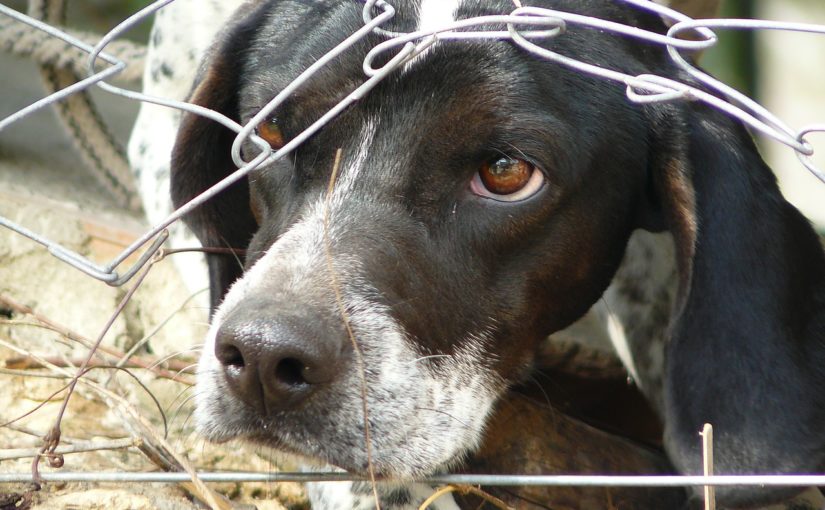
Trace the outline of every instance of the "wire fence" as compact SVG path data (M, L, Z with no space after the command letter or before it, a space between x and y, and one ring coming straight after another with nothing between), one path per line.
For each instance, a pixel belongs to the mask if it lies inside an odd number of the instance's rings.
M825 481L825 475L759 475L679 476L657 475L653 476L635 475L628 476L616 475L495 475L454 474L423 477L415 481L420 483L438 485L526 486L630 487L694 487L712 486L719 487L757 485L771 487L821 486ZM345 482L354 481L369 482L368 478L357 477L349 474L332 472L324 473L282 472L265 473L211 472L197 472L198 478L205 482ZM190 475L185 473L130 472L56 472L42 474L43 481L62 482L97 482L158 483L182 483L190 480ZM32 477L27 474L0 474L0 483L29 482Z
M512 43L540 59L624 86L629 101L636 103L699 101L718 109L794 151L803 167L825 183L825 173L810 161L815 149L809 140L812 135L825 132L825 123L793 128L753 100L708 75L681 54L686 51L708 50L719 41L714 30L775 30L825 34L825 26L757 20L714 19L696 20L647 0L620 0L629 8L650 11L664 18L671 27L665 35L605 20L562 11L522 6L516 1L511 13L459 20L435 30L400 33L383 29L396 13L391 0L362 0L363 25L294 79L244 126L220 113L188 103L143 94L113 85L111 81L135 66L128 59L142 56L142 52L115 50L124 34L175 0L158 0L131 16L94 42L0 4L0 16L46 35L46 39L61 41L86 56L86 77L51 94L0 121L0 133L35 112L95 87L114 95L205 116L236 133L231 152L236 171L159 222L103 265L9 218L0 217L0 224L38 243L63 262L115 288L136 280L96 340L86 339L50 321L24 305L4 300L5 306L35 318L41 324L78 341L89 349L87 358L62 366L54 360L39 358L35 361L69 382L61 391L81 383L134 416L134 408L105 386L84 379L97 360L127 369L135 363L170 378L186 378L186 367L168 370L162 359L134 361L130 352L108 353L100 346L106 332L155 263L169 253L162 250L169 226L262 165L284 158L348 107L364 98L376 85L437 42L452 44L464 41L491 40ZM60 445L59 427L36 452L20 452L36 459L33 473L0 474L0 483L52 481L112 481L180 483L193 480L202 499L217 509L222 507L215 495L198 481L352 481L360 478L338 473L230 473L198 472L138 415L131 422L144 442L140 445L128 442L120 447L150 448L146 455L162 458L158 464L171 473L125 472L39 473L36 468L37 458L48 458L54 467L62 463ZM255 128L294 92L337 57L374 32L385 39L369 51L363 62L364 82L277 151L255 134ZM655 75L630 75L564 56L538 44L543 40L564 37L568 26L588 27L664 47L673 61L707 89ZM825 486L825 476L518 476L444 475L422 480L432 484L626 486L686 486L739 485L772 486ZM240 147L248 140L261 148L260 154L248 161L243 158ZM505 26L505 30L490 30L489 26ZM21 355L32 356L31 352L20 350Z
M343 110L359 100L386 77L420 54L437 41L461 41L485 39L511 41L536 56L626 86L629 101L640 103L675 101L702 101L741 120L754 129L794 150L805 167L824 183L825 174L809 160L815 149L807 139L811 134L825 132L825 124L815 124L795 130L754 101L703 72L681 55L680 50L703 50L712 47L719 40L710 28L781 30L825 34L825 26L752 20L693 20L677 12L646 0L622 0L630 6L655 12L674 23L665 35L609 21L560 11L530 7L518 7L508 15L490 16L461 20L438 29L401 34L383 31L380 27L395 15L395 11L389 3L379 0L364 2L364 26L319 59L296 78L243 126L218 112L187 103L149 96L111 85L106 81L124 70L126 63L104 52L109 44L173 0L159 0L131 16L104 36L94 47L47 24L0 5L0 13L45 32L89 54L88 77L35 103L0 121L0 132L13 123L36 111L92 86L97 86L107 92L133 100L152 103L207 117L237 133L232 148L232 159L239 169L180 208L142 236L106 265L100 265L5 218L0 218L0 224L45 246L58 258L95 278L115 286L127 283L162 245L164 229L260 166L281 159L293 151ZM267 143L253 133L259 124L320 69L373 31L389 37L366 54L363 67L367 79L340 102L276 152ZM633 76L569 58L539 46L533 41L561 36L568 24L594 28L665 46L672 59L692 76L720 95L714 95L687 84L656 75ZM249 139L262 150L251 162L241 158L241 145ZM148 245L140 259L129 268L118 270L128 257ZM379 55L396 50L395 54L381 68L373 65ZM491 24L507 24L507 31L474 30ZM678 39L678 35L693 32L700 40ZM96 72L98 58L108 65Z

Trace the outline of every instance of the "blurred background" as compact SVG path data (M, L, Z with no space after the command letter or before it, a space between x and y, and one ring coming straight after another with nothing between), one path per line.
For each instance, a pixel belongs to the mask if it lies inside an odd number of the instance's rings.
M702 64L719 78L758 101L795 130L816 123L825 123L825 35L805 34L780 31L728 31L719 31L720 44L703 57ZM803 169L792 150L774 141L761 139L760 146L764 155L777 174L786 196L822 229L825 228L825 185ZM825 2L817 0L723 0L720 17L760 19L819 24L825 24ZM812 135L809 139L818 152L813 159L819 168L825 168L825 135Z

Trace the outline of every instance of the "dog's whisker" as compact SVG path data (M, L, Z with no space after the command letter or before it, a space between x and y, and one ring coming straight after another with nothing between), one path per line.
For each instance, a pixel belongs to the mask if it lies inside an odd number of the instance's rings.
M195 386L191 386L184 388L176 394L174 398L167 404L166 408L167 412L172 410L173 406L177 406L174 411L175 412L187 402L190 400L190 397L194 397L198 394ZM191 395L185 398L182 402L178 403L178 400L182 398L188 391Z
M539 391L542 395L546 404L548 409L555 409L550 398L544 387L538 379L538 378L531 374L528 378L529 381L534 384Z
M436 355L431 355L419 357L406 363L407 364L415 364L420 362L429 360L434 359L444 359L442 358L451 359L454 357L448 354L434 354Z
M237 247L232 245L224 236L219 234L220 243L224 246L223 247L229 250L229 255L231 255L240 270L243 271L244 267L244 263L243 262L236 251Z
M190 420L194 417L194 411L190 411L192 412L189 412L181 425L180 429L182 430L186 430L188 429Z
M183 367L176 372L175 373L175 377L177 377L184 373L190 373L190 370L197 367L199 363L195 362L190 364Z
M195 349L191 348L189 349L181 350L170 353L166 355L155 360L148 368L150 369L154 369L163 364L173 359L178 358L198 351Z
M417 406L416 405L415 409L421 411L429 411L435 413L444 415L455 421L463 426L464 428L472 430L473 428L471 425L461 420L449 413L443 410L439 409Z
M528 155L521 150L521 149L509 142L505 142L505 144L509 147L522 158L526 160L530 159ZM506 155L508 154L503 154Z
M173 415L171 420L172 422L176 421L181 411L193 400L198 397L198 393L193 393L182 400L176 407L173 412ZM191 410L187 413L187 417L186 419L180 429L184 429L186 424L193 412Z

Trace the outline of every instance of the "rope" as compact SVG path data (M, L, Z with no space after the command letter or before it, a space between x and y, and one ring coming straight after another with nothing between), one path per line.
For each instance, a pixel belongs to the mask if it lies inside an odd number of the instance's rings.
M30 59L39 65L46 65L56 68L69 70L79 76L86 76L87 70L88 54L69 44L46 33L7 17L0 17L0 50L22 58ZM142 76L146 52L146 46L125 40L115 40L106 46L105 52L126 63L127 67L115 77L120 83L138 82ZM99 34L63 28L63 31L93 46L101 39Z
M87 90L73 95L55 105L58 117L85 164L115 200L129 210L137 212L142 210L134 178L127 161L125 150L112 134L95 107ZM32 27L16 23L12 20L0 19L0 47L13 54L33 59L40 68L46 92L50 94L77 82L86 76L88 54ZM117 41L108 46L106 52L130 64L119 79L134 81L142 75L145 48L125 41ZM65 0L29 0L29 15L55 26L61 26L65 18ZM101 38L93 34L73 32L85 41L94 43Z

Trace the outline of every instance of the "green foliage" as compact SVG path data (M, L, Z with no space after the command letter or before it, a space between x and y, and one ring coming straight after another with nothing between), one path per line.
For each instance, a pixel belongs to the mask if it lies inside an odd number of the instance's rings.
M748 30L715 30L719 37L719 44L705 55L700 63L715 76L727 84L751 97L756 97L758 93L757 86L755 43L755 32ZM729 18L755 18L755 2L751 0L724 0L722 4L720 17Z

